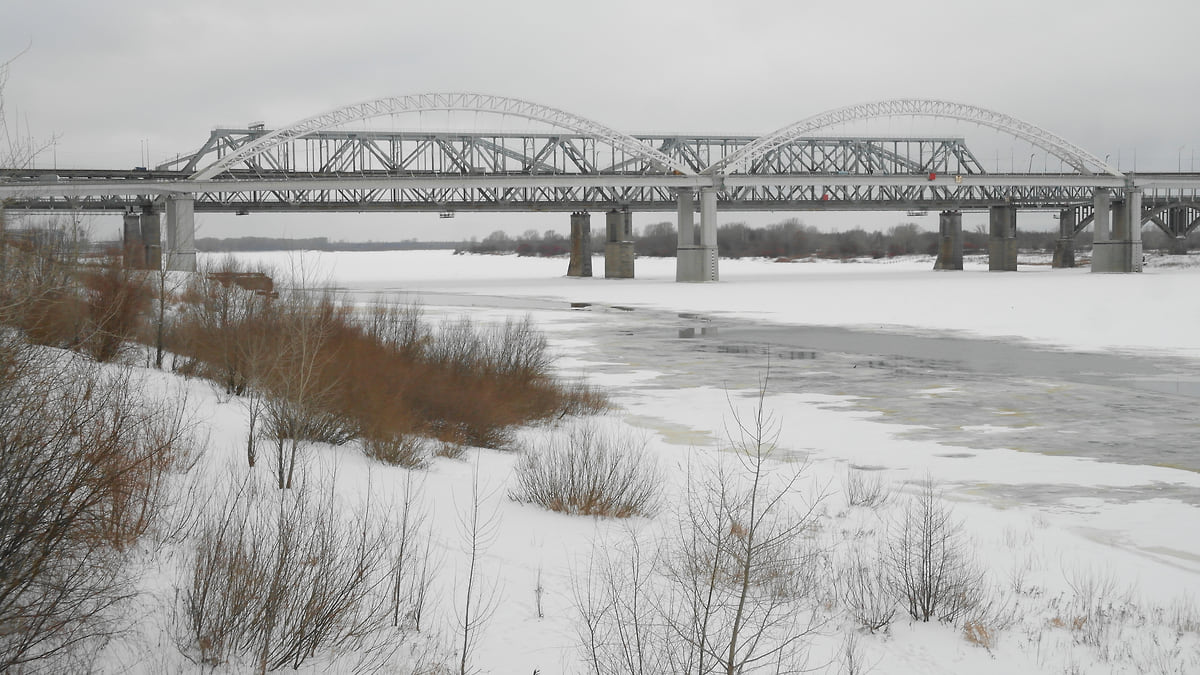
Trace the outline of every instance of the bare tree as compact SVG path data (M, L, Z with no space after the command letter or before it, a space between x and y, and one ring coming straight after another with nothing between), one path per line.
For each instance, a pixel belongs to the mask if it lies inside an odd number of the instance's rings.
M888 537L886 561L893 585L912 618L926 622L935 617L945 621L954 621L980 604L987 589L982 569L972 554L972 548L960 522L955 520L951 510L944 502L932 478L927 476L920 485L918 493L910 498L891 525Z
M688 672L687 667L678 667L680 652L687 654L664 628L662 614L672 602L672 597L661 589L662 569L656 548L648 544L636 529L630 528L622 541L603 541L594 543L583 575L574 575L573 600L580 622L577 627L581 652L593 675L651 675L668 672Z
M423 504L424 491L413 472L406 472L397 521L392 529L396 539L393 545L395 551L394 564L391 574L391 624L398 628L410 628L419 632L433 578L432 571L437 562L434 555L432 537L429 531L428 513Z
M265 379L267 392L264 408L276 446L274 461L279 489L290 489L293 484L301 447L304 442L312 440L342 444L353 438L356 432L347 421L331 411L328 402L334 394L336 381L327 370L333 360L326 347L340 310L328 293L315 297L301 289L289 292L286 304L280 313L279 336Z
M466 577L463 583L463 595L458 601L458 634L460 638L459 675L466 675L472 671L471 656L478 641L479 635L494 614L497 604L498 586L484 577L482 571L483 557L498 535L499 521L499 512L493 509L490 513L486 512L487 504L492 495L483 493L479 481L479 465L477 456L472 472L471 491L468 502L459 512L459 531L468 559Z
M729 436L733 455L718 456L710 466L700 467L690 462L677 520L654 553L646 554L635 538L617 563L605 558L588 567L588 578L576 586L575 599L583 624L580 634L585 655L595 675L671 672L743 674L757 672L796 673L804 670L808 641L820 627L815 597L821 567L815 563L820 552L811 538L823 492L805 494L800 485L804 467L788 469L774 459L780 426L765 407L767 377L763 378L753 411L746 416L734 409Z

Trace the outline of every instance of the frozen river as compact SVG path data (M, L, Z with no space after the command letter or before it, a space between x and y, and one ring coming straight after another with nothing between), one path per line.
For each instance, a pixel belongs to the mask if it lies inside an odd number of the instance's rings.
M734 318L600 304L486 296L426 293L423 298L433 311L451 316L491 311L532 313L547 326L566 325L571 338L585 340L587 349L572 356L586 362L586 371L634 382L613 387L613 399L620 405L622 389L753 388L769 362L771 393L822 394L847 398L852 408L872 413L879 422L904 425L903 437L953 445L942 457L968 459L974 455L962 449L1009 448L1024 452L1085 457L1110 462L1167 467L1200 472L1200 421L1195 410L1200 401L1200 365L1188 358L1117 352L1104 353L1055 350L1012 341L855 330L834 327L777 325ZM1047 503L1078 496L1099 497L1109 501L1167 497L1200 506L1200 490L1177 484L1156 485L1152 495L1142 488L1110 488L1042 483L1033 478L1020 486L980 483L974 490L1027 503Z

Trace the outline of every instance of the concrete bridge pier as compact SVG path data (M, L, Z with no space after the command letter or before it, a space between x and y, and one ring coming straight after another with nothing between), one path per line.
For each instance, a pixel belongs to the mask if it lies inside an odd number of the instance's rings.
M573 212L570 218L570 257L567 276L572 277L592 277L592 269L590 214L586 212Z
M1093 245L1093 254L1091 271L1097 273L1129 273L1142 271L1141 215L1141 190L1133 188L1124 189L1124 200L1111 202L1111 236L1103 232L1100 218L1102 202L1109 202L1107 191L1101 198L1099 189L1095 198L1096 235L1097 239ZM1105 208L1105 215L1109 215L1109 209ZM1100 240L1101 234L1107 235Z
M717 188L700 188L700 217L699 240L695 239L693 197L690 190L681 190L678 197L679 243L677 254L677 282L706 282L719 280L717 236Z
M161 229L161 215L152 205L144 208L143 213L139 216L141 235L144 246L144 268L150 270L162 270L163 259Z
M1076 209L1067 208L1060 211L1059 218L1059 237L1056 242L1052 264L1053 268L1071 268L1075 266L1075 259L1074 242L1076 223Z
M140 214L128 210L123 217L123 234L122 238L123 248L123 267L130 269L143 269L145 265L145 243L142 237L141 228Z
M1188 251L1187 237L1190 223L1187 221L1190 214L1188 207L1172 207L1166 213L1168 233L1171 237L1169 253L1173 255L1186 255Z
M634 263L635 255L630 212L626 209L618 210L614 208L606 214L605 278L634 278Z
M174 271L195 272L197 268L197 256L195 246L194 197L188 195L167 197L166 202L167 249L167 270Z
M989 207L989 271L1017 271L1017 264L1016 219L1017 210L1015 206L1007 205Z
M962 216L960 211L949 210L940 212L939 219L939 244L938 255L934 270L963 270L963 251Z
M123 266L128 269L162 270L161 215L153 202L147 201L142 205L140 213L129 211L123 217Z

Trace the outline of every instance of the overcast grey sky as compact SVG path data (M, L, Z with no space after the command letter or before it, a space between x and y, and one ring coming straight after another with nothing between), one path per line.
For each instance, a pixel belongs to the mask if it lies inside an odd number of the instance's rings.
M13 64L5 93L10 121L35 138L57 137L53 150L39 157L39 165L114 167L140 166L146 146L152 163L199 147L213 127L261 120L272 128L350 103L390 95L440 91L476 91L523 98L570 111L626 132L668 131L766 133L812 114L847 104L897 97L943 98L991 108L1037 124L1103 157L1120 155L1128 169L1136 151L1139 170L1187 168L1200 147L1200 54L1194 44L1200 4L1194 0L829 1L777 0L621 0L578 2L567 0L468 1L162 0L2 0L0 60L29 49ZM502 215L455 219L463 234L521 225ZM403 232L392 228L374 238L430 237L444 224L421 219ZM345 237L366 238L383 219L365 219L340 229ZM309 237L308 218L288 232ZM226 234L227 224L213 220L210 234ZM255 234L274 234L275 222ZM820 215L800 214L820 226Z

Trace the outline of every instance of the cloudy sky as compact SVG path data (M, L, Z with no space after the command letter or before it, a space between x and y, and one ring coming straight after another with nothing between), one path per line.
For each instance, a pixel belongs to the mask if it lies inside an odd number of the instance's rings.
M389 95L442 91L476 91L523 98L567 110L627 132L766 133L812 114L847 104L897 97L945 98L993 109L1039 124L1100 156L1122 157L1122 168L1131 168L1135 152L1139 170L1189 168L1200 144L1200 54L1195 45L1200 3L1193 0L984 0L743 0L473 1L254 0L3 0L0 61L15 56L4 93L10 123L33 137L58 139L37 161L46 167L127 167L155 162L199 147L213 127L261 120L274 128L342 105ZM508 223L512 216L481 216L456 224L467 234ZM344 231L357 238L370 236L374 225L361 222ZM412 236L431 237L426 228L445 224L412 224ZM225 234L226 224L213 221L210 234ZM306 223L290 230L297 236L310 236Z

